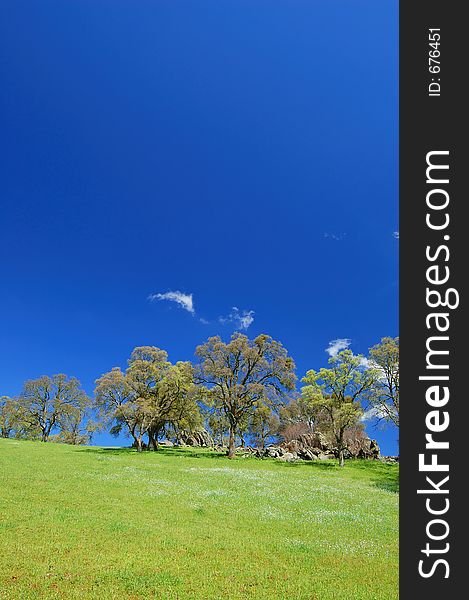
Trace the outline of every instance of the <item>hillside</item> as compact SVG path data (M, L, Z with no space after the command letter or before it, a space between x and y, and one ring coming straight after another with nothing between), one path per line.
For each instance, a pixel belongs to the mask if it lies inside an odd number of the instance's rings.
M363 600L398 598L398 465L349 460L341 470L334 461L289 464L269 459L230 459L206 450L163 449L155 453L140 453L124 449L72 446L0 439L0 598L17 599L58 598L210 600L227 599Z

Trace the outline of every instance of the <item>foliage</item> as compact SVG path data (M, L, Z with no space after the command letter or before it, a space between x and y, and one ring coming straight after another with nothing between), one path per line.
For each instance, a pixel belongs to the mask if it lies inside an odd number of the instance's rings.
M295 390L295 363L281 343L264 334L253 339L236 332L226 344L217 335L196 348L197 363L194 367L190 362L171 363L165 351L153 346L136 347L132 352L125 372L116 366L96 380L95 397L92 407L78 380L62 374L27 381L19 398L0 398L0 436L77 444L89 443L94 432L105 427L116 437L123 433L131 437L138 450L145 448L158 449L158 439L165 437L177 440L180 431L196 431L204 422L220 445L224 445L224 436L229 435L229 456L234 457L236 435L244 446L246 438L263 447L268 438L277 435L288 441L303 433L318 431L333 438L333 444L343 451L355 435L362 409L361 405L367 402L368 413L399 425L399 338L383 338L380 343L370 349L370 356L367 360L346 350L331 358L329 368L308 372L300 395Z
M339 455L340 466L344 466L344 454L346 449L345 436L347 429L357 424L363 413L360 402L369 398L370 391L376 379L376 370L364 367L364 357L360 355L355 356L349 349L341 351L335 356L331 356L329 360L330 368L322 368L317 372L311 369L302 380L306 385L302 389L302 397L310 403L321 409L328 418L330 428L334 436Z
M179 362L173 365L169 362L165 351L155 347L144 346L135 348L130 356L125 374L118 366L96 380L95 402L102 419L113 425L111 432L117 434L124 428L132 437L138 450L143 450L143 437L148 436L148 446L156 450L160 434L168 428L185 428L197 426L200 422L200 413L197 403L198 391L193 382L193 368L189 362Z
M296 422L286 425L282 425L279 431L280 436L281 440L285 442L289 442L293 440L297 440L300 435L305 434L309 434L313 432L311 428L306 422L300 421L302 422Z
M7 439L13 431L19 427L20 423L19 419L18 402L7 396L2 396L0 399L0 436Z
M370 349L370 361L377 374L370 397L369 402L374 414L378 420L383 420L391 422L399 428L399 338L383 337L381 342Z
M64 429L64 423L71 420L81 422L86 409L90 404L90 400L82 389L79 380L61 373L51 377L43 376L37 379L26 381L22 392L18 400L18 416L24 429L31 431L33 435L38 432L42 441L47 441L54 429Z
M227 418L224 413L212 411L208 416L207 420L209 428L215 441L217 441L220 446L224 446L224 439L225 435L229 432L229 423Z
M250 417L248 428L249 432L253 437L255 443L259 448L264 448L267 439L277 434L279 429L280 422L278 416L273 412L269 406L264 404L258 407L257 407Z
M329 428L328 417L323 408L319 405L310 396L306 395L292 398L289 403L282 405L279 412L280 423L279 430L283 438L291 436L294 430L300 433L307 433L316 430L326 431Z
M205 388L205 401L217 412L224 415L228 421L230 438L228 457L233 458L235 454L235 435L242 424L246 422L256 409L264 405L272 407L279 403L287 391L293 389L296 378L294 374L295 364L281 343L264 334L251 341L245 334L235 333L227 344L218 336L209 338L207 342L197 347L196 355L199 360L196 370L197 381Z

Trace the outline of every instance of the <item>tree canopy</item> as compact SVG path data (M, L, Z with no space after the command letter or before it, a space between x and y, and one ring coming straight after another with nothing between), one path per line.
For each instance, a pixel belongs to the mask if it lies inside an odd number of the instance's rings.
M72 417L76 419L82 418L86 409L90 404L90 399L81 387L79 380L64 374L58 374L51 376L43 376L33 380L26 381L18 401L18 411L24 426L33 432L37 431L42 441L47 441L55 427L63 428L66 419Z
M377 344L370 349L370 359L372 366L377 372L377 376L375 380L370 398L370 404L377 419L391 422L399 428L399 338L384 337L379 344Z
M95 402L102 419L112 425L111 432L117 434L123 429L132 437L139 452L143 449L144 436L148 436L148 445L157 450L159 434L168 426L175 428L193 426L200 422L200 413L197 403L197 390L193 381L193 368L190 362L179 362L174 365L170 363L166 352L156 347L145 346L135 348L128 361L128 367L124 373L118 366L104 374L96 381Z
M216 335L197 347L195 365L188 361L170 362L166 351L154 346L138 346L131 353L124 371L119 365L104 373L96 380L94 401L87 396L78 379L62 374L27 380L20 395L16 398L0 397L0 435L21 437L76 444L88 444L94 432L106 427L112 435L124 434L131 437L137 450L158 449L158 440L170 437L178 441L199 430L204 422L221 446L225 446L225 434L228 434L228 456L233 459L238 436L242 445L251 440L263 448L269 438L280 436L288 442L303 434L318 432L333 440L334 450L342 466L350 442L365 436L362 418L364 406L376 417L399 425L399 338L384 338L370 350L368 359L347 349L330 357L328 367L307 371L299 394L296 388L295 362L282 343L263 333L251 340L247 335L237 332L226 342Z
M302 380L306 385L302 387L302 397L312 405L322 410L329 420L329 424L337 445L340 466L344 466L344 453L346 449L345 438L345 433L347 429L357 424L363 413L361 402L369 397L370 391L376 379L376 370L366 367L365 358L361 355L356 356L348 349L340 352L335 356L331 356L329 360L329 368L322 368L318 371L310 370Z
M219 336L209 338L207 342L197 347L196 355L199 360L196 370L196 379L205 389L205 399L214 410L225 415L229 426L229 442L228 457L233 458L235 454L235 436L241 423L259 406L274 406L279 403L287 391L293 389L295 384L295 363L281 343L264 334L260 335L253 340L240 333L234 333L228 343L223 342Z

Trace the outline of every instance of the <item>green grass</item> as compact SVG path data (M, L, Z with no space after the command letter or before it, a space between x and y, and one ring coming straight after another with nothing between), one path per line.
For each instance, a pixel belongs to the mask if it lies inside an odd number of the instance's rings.
M140 454L129 450L69 446L0 439L0 598L28 600L37 598L166 599L366 600L398 598L398 466L360 461L348 462L344 469L328 462L288 464L273 460L239 459L232 461L213 452L172 449Z

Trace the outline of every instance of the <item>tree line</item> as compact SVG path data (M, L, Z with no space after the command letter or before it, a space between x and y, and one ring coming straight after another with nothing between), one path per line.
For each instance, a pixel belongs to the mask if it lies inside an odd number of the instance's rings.
M241 333L235 333L227 343L218 336L212 337L196 348L194 363L179 361L174 364L169 361L167 352L157 347L145 346L135 348L129 357L126 369L115 367L97 378L93 399L84 392L78 379L62 374L41 377L26 381L19 397L0 397L0 432L2 437L14 437L77 444L88 444L96 431L107 430L113 435L126 434L139 452L144 449L157 450L159 441L164 438L178 439L181 433L206 427L223 447L227 442L227 454L231 459L235 456L237 437L243 446L247 436L263 447L273 436L291 437L299 432L320 430L330 435L338 451L339 463L343 466L351 431L363 428L361 421L365 410L375 419L399 424L399 338L384 338L370 349L368 358L346 349L329 358L328 365L318 370L308 370L298 391L295 361L280 342L265 334L252 339Z

